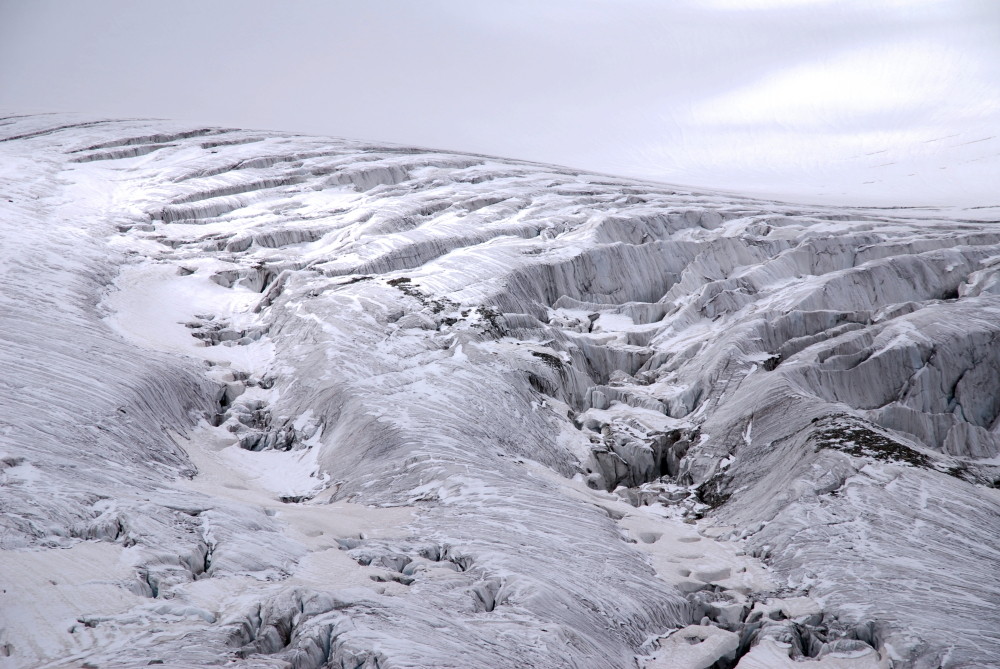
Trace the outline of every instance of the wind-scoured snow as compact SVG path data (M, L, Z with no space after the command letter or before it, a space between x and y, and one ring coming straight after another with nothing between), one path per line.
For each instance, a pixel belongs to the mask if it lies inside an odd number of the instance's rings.
M994 667L1000 652L1000 392L1000 228L1000 206L964 210L815 207L725 196L490 157L286 134L46 115L0 119L0 566L0 661L15 666L192 666L227 662L249 667L901 667Z

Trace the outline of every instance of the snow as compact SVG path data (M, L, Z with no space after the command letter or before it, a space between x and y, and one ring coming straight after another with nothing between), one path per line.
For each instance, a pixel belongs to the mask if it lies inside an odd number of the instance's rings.
M716 627L690 626L676 632L660 642L658 651L651 660L645 663L644 669L708 669L721 659L733 660L739 645L739 636Z
M242 322L248 325L253 321L250 311L260 298L259 294L244 288L227 289L209 279L211 268L203 268L194 274L180 277L174 265L142 263L125 267L118 276L113 290L107 294L101 305L111 313L106 319L110 326L123 336L144 347L196 357L218 363L229 363L247 371L262 368L271 357L270 345L266 341L240 347L207 347L193 337L185 324L196 319L196 314L228 314L238 329Z

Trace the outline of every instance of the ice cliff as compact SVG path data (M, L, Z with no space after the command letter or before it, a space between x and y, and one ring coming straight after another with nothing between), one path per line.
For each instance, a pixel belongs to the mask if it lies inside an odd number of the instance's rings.
M37 114L0 119L0 665L35 666L453 667L942 668L1000 666L1000 207L949 210L810 207L691 191L491 157L284 134Z

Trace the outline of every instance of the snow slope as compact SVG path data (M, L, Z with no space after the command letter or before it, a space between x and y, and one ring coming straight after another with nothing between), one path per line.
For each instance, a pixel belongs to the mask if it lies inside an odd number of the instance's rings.
M996 208L934 210L799 206L699 192L495 158L282 134L48 115L0 120L0 358L4 372L0 397L0 661L15 666L190 666L223 662L255 667L775 667L982 667L999 656L1000 397L997 393L1000 247Z

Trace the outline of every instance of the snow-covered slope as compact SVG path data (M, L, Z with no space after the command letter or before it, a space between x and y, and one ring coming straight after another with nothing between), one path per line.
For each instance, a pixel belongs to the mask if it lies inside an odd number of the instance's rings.
M779 667L982 667L1000 657L1000 458L1000 296L1000 210L888 210L804 207L699 193L542 165L324 138L58 116L26 116L0 120L0 361L3 371L0 399L0 661L16 666L184 666L231 662L258 667Z

